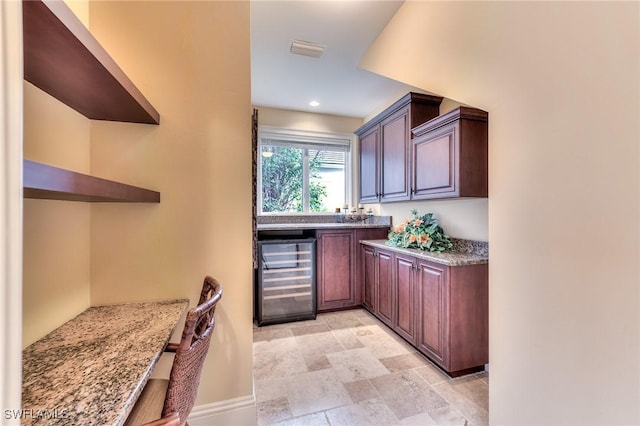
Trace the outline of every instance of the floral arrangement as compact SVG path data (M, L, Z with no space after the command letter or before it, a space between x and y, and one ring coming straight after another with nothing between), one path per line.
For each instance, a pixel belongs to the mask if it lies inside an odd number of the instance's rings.
M452 244L448 236L438 224L432 213L428 213L424 215L418 215L417 209L411 210L412 218L408 218L401 224L393 228L389 234L387 244L399 247L441 252L452 249Z

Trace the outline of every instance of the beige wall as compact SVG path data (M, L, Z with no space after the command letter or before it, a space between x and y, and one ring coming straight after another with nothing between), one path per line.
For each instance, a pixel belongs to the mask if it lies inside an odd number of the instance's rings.
M27 346L89 307L90 277L90 206L86 203L67 202L48 200L25 199L23 207L23 346ZM23 154L25 159L46 163L87 174L90 169L90 137L89 120L29 83L24 82L24 141Z
M259 112L259 123L260 125L319 132L334 132L351 134L365 122L360 118L314 113L308 112L280 109L261 106L254 106Z
M89 204L57 201L25 199L23 206L23 324L22 328L23 346L27 346L89 307L90 280L90 209ZM90 125L88 119L25 81L23 85L24 97L24 133L23 152L24 158L84 173L90 173ZM89 17L87 0L68 0L65 1L82 22L87 26Z
M640 353L639 282L640 234L639 139L639 3L578 2L506 3L406 2L361 61L363 68L489 111L490 177L489 219L490 265L490 421L495 424L640 424Z
M198 405L252 395L252 274L251 251L251 135L249 2L92 2L90 12L91 31L161 114L160 126L123 123L91 122L91 168L93 174L161 191L161 204L93 204L91 231L91 304L162 298L187 297L196 303L204 275L209 274L219 279L224 286L224 294L217 312L218 322L199 392Z
M383 203L376 205L369 205L376 214L392 217L392 224L399 224L411 215L411 210L416 209L420 215L429 212L433 213L447 235L458 238L481 241L488 241L488 199L465 199L460 200L417 201L390 203Z

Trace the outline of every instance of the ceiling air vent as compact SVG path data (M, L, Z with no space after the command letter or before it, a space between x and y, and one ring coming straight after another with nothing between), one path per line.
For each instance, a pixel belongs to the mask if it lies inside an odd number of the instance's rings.
M326 46L315 43L298 40L293 40L291 44L290 51L293 54L301 55L310 57L317 58L321 57L325 52Z

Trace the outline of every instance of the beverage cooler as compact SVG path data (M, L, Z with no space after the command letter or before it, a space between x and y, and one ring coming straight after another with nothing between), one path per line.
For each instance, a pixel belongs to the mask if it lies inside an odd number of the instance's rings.
M310 319L315 319L316 315L315 238L304 238L302 239L274 240L264 240L258 242L258 250L259 262L256 295L256 319L259 326L264 325Z

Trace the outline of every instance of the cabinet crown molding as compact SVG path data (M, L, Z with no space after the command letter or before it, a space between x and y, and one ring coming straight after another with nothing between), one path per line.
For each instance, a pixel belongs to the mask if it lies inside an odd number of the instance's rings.
M460 119L475 120L484 122L488 122L488 114L487 112L477 108L461 106L447 113L441 115L416 127L411 130L414 137L420 136L437 128L443 126Z
M354 133L359 136L360 136L370 128L376 125L396 112L401 108L411 103L430 104L428 105L438 106L442 103L443 97L413 92L409 92L404 96L359 128Z

